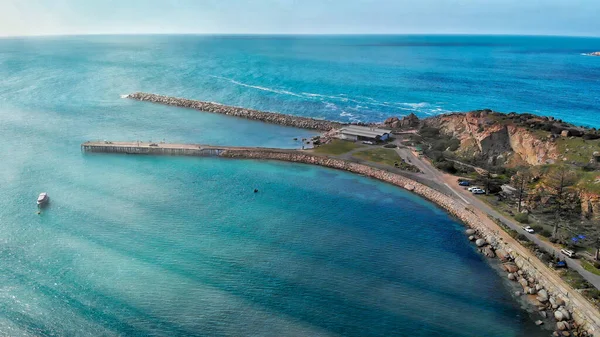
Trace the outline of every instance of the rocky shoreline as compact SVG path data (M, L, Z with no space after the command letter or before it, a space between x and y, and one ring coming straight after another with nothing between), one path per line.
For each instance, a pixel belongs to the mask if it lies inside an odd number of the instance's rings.
M535 305L542 317L547 317L555 322L555 329L554 336L576 336L580 337L600 335L600 317L597 310L589 310L590 304L584 299L572 294L573 290L561 286L559 282L554 282L549 275L550 270L539 261L530 261L529 254L522 246L505 241L500 232L494 232L472 211L466 208L450 197L431 188L399 175L364 165L326 157L300 152L284 152L261 149L249 149L237 150L224 150L219 156L225 158L286 161L316 165L342 170L359 174L392 184L416 193L437 204L459 219L469 227L466 233L482 253L489 258L499 258L502 263L502 268L506 271L508 279L521 285L523 291L519 292L518 296L529 296L530 301ZM541 320L535 324L544 324Z
M293 127L323 131L328 131L342 127L341 123L324 120L263 111L223 105L217 103L180 98L140 92L138 92L123 96L126 98L166 105L194 109L205 112L215 113L259 121L267 123Z

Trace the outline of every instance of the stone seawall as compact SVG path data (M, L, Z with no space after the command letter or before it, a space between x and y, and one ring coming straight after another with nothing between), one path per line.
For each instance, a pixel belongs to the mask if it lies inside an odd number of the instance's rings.
M499 257L505 264L503 265L509 279L520 283L523 287L523 294L536 295L534 301L541 315L555 316L556 320L556 335L569 336L600 336L600 315L597 309L581 295L564 283L560 277L535 257L530 258L533 254L501 230L497 231L484 223L490 219L483 219L472 211L452 198L429 187L399 175L361 164L300 152L280 152L258 149L247 149L241 150L231 149L220 152L220 157L241 159L274 160L310 164L352 172L383 181L411 191L439 205L470 227L469 234L471 240L476 242L481 251L489 257Z
M126 96L126 98L166 105L194 109L205 112L216 113L237 117L260 121L268 123L300 128L324 131L340 128L343 125L340 123L317 119L270 112L223 105L216 103L166 96L148 93L137 92Z

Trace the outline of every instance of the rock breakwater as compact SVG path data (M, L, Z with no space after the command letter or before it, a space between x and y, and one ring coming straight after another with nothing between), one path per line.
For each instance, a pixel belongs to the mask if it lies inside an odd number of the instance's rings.
M270 112L256 110L224 105L216 103L160 95L140 92L136 92L125 96L125 98L178 107L194 109L205 112L216 113L274 124L293 127L323 131L328 131L342 127L341 123L317 119Z

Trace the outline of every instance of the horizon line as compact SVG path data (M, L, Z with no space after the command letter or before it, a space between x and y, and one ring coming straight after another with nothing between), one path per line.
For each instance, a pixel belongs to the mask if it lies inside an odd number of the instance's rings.
M57 37L74 37L97 36L171 36L177 35L182 36L291 36L383 36L488 36L527 37L560 37L583 38L600 38L600 35L580 35L558 34L526 34L504 33L263 33L259 32L249 33L203 33L189 32L175 33L165 32L129 33L100 32L98 33L69 33L16 35L0 35L0 39L13 38Z

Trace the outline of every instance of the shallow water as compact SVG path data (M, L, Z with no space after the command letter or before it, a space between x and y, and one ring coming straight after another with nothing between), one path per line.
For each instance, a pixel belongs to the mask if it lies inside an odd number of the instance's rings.
M140 140L262 146L299 147L293 138L311 136L311 132L121 99L118 95L137 90L156 91L212 100L215 96L202 97L195 85L207 80L178 61L187 56L196 69L217 69L199 65L203 57L213 57L216 63L234 60L214 57L232 51L228 41L223 48L203 48L201 42L191 58L189 50L177 44L180 38L101 38L0 40L0 271L0 334L13 336L24 335L96 336L103 335L237 335L494 336L528 336L545 335L511 297L503 281L465 239L462 226L432 204L399 189L366 178L327 169L282 163L170 157L96 155L80 153L79 143L91 139ZM48 191L52 202L40 215L36 214L35 199L41 191ZM254 107L265 104L260 95L246 105ZM251 52L247 61L238 60L239 67L255 64Z

